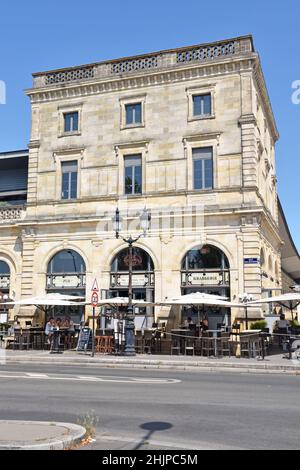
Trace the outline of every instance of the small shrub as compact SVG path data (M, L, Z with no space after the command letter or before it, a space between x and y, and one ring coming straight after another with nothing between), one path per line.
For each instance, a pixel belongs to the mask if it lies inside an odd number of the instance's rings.
M267 328L267 322L264 320L261 320L257 321L251 324L250 329L253 330L261 330L265 328Z
M86 430L86 438L94 438L96 435L96 427L99 421L98 417L95 414L94 410L92 410L80 416L79 416L77 420L77 424L85 428Z

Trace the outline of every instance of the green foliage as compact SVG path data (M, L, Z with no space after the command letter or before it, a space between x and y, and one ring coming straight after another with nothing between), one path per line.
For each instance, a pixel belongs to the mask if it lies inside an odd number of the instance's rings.
M267 328L267 322L264 320L261 320L257 321L251 324L250 329L253 330L261 330L265 328Z
M84 414L79 416L77 420L77 424L85 428L86 430L86 438L94 438L96 435L96 427L99 421L98 417L95 414L94 410L91 410Z

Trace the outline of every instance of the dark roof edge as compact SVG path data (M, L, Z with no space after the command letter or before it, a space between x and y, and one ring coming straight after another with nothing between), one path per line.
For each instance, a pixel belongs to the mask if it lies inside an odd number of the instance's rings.
M278 207L281 215L288 235L292 246L295 251L296 256L300 257L299 253L292 236L286 219L279 197L278 198Z
M26 154L24 153L28 154L29 152L29 150L27 149L23 149L21 150L16 150L12 151L0 152L0 156L8 155L12 156L10 155L19 154Z

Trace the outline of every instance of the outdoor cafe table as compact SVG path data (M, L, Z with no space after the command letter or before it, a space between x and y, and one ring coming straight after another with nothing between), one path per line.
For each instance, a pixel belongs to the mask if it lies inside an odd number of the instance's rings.
M59 354L63 352L63 351L60 350L60 339L61 335L69 331L69 329L67 328L62 328L54 327L52 331L53 335L53 337L51 345L50 354Z

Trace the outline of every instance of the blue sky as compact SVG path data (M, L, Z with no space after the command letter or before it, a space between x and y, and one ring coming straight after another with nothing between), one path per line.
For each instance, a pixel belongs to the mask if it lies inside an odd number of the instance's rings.
M23 91L31 86L31 72L64 67L158 50L211 41L253 33L256 48L260 54L267 84L281 138L277 146L277 173L279 181L279 193L294 240L300 252L300 232L299 197L298 193L300 169L298 137L300 132L300 106L292 103L292 82L300 79L299 61L300 49L299 19L300 15L300 2L296 0L274 1L269 0L261 1L214 0L210 2L199 0L164 0L138 1L66 0L20 1L1 2L0 11L1 24L0 33L0 80L5 81L7 88L7 105L0 105L0 151L26 148L29 139L30 125L30 113L29 102Z

